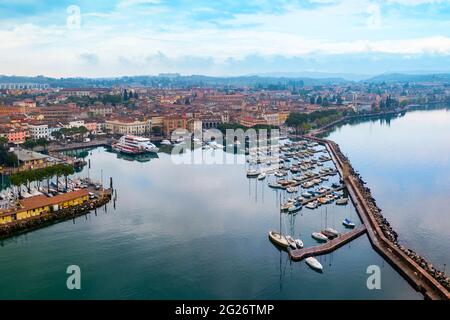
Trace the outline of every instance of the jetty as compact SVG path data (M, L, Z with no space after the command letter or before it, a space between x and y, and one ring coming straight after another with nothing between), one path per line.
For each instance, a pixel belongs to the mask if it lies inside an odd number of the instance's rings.
M335 250L344 245L366 233L366 228L364 224L363 224L349 232L344 233L333 239L328 241L322 245L294 250L289 250L289 254L291 259L295 261L299 261L303 259L308 257L321 255L330 253Z

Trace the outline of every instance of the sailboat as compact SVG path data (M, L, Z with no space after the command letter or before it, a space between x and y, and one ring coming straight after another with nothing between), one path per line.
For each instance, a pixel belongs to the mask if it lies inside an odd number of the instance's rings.
M279 232L273 231L274 230L269 231L269 238L274 244L279 246L283 248L287 248L291 245L290 244L286 238L286 237L281 234L281 218L282 212L280 207L280 212L279 227ZM280 205L281 207L281 196L280 198Z

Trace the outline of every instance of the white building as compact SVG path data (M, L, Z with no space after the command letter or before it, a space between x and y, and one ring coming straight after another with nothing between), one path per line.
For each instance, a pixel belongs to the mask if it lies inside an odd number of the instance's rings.
M50 137L49 134L49 129L47 124L43 124L39 125L28 125L29 133L30 137L33 139L38 139L43 138L47 139Z
M117 134L124 135L128 134L139 135L143 135L150 132L151 128L151 120L143 121L135 121L113 120L106 120L106 129L110 131L113 134Z
M70 121L66 126L66 128L78 128L84 126L85 126L85 121L83 120L77 120L75 121Z

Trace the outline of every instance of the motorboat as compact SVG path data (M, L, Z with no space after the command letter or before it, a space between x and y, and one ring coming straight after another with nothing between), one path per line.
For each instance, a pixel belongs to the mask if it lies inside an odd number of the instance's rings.
M355 223L354 223L350 220L346 218L343 221L343 225L348 228L353 228L355 227Z
M294 205L294 202L293 201L289 201L281 205L281 210L285 211L287 210Z
M304 245L302 241L303 240L297 239L295 239L295 242L298 249L300 249L304 247Z
M316 258L312 257L309 257L305 259L306 264L312 268L313 269L318 271L322 271L323 270L323 266L322 265Z
M290 187L285 190L289 193L293 193L297 192L297 189L294 187Z
M313 238L318 241L322 242L326 242L328 241L328 237L327 237L323 234L319 232L313 232L312 234L312 238Z
M278 189L283 189L283 186L281 184L274 182L272 182L267 185L271 188Z
M324 230L335 236L338 236L339 234L339 232L333 228L329 227Z
M161 145L170 146L173 144L168 140L162 140Z
M301 210L302 206L298 201L297 203L296 203L288 209L289 214L290 213L293 213L298 211Z
M342 199L338 199L336 202L337 205L347 205L348 203L348 198L340 198Z
M301 196L305 198L309 198L313 195L312 194L308 192L304 192L300 195L303 195Z
M286 237L277 232L273 231L270 231L269 234L269 239L274 243L279 246L286 248L289 247L289 243L286 238Z
M261 173L260 176L259 174L257 179L260 180L264 180L266 177L266 173Z
M297 245L295 241L290 235L286 235L285 237L288 243L289 243L289 247L294 250L298 249L297 248Z
M254 169L251 169L247 171L247 177L257 177L261 174L260 173L259 171Z
M304 206L307 207L309 209L316 209L318 205L318 202L317 201L313 201L308 203Z

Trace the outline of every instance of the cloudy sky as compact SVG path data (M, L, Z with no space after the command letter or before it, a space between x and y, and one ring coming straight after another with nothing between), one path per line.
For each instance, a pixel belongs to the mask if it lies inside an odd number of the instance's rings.
M0 0L0 74L15 75L43 75L59 77L74 76L93 77L131 75L150 75L165 72L177 72L183 74L229 75L311 71L318 72L373 74L401 71L415 72L430 71L450 71L450 0L194 0L57 0Z

